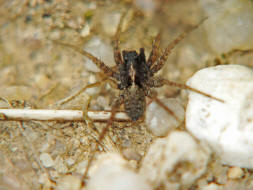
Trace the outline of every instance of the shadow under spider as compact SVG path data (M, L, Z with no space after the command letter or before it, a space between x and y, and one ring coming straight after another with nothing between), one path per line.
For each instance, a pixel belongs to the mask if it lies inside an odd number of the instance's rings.
M127 51L125 50L121 53L119 45L119 37L121 30L123 19L125 15L124 13L120 19L113 41L114 54L114 58L116 65L116 69L109 67L102 61L83 49L70 44L54 41L56 43L60 45L69 47L85 56L96 64L98 68L103 71L107 78L102 81L87 85L74 94L58 102L59 105L65 104L80 94L87 89L98 86L106 82L110 82L111 86L119 90L119 97L113 102L110 119L108 121L106 127L104 127L98 138L98 142L99 142L104 138L106 133L113 122L116 111L123 103L124 107L124 110L133 122L139 120L144 115L146 108L146 97L147 97L156 102L170 114L178 120L178 119L174 113L156 97L156 94L153 88L158 88L165 85L174 86L183 89L187 89L218 101L223 102L224 101L184 84L177 83L154 75L163 68L169 55L174 47L190 32L194 30L207 19L203 19L198 25L192 27L178 36L173 42L169 44L165 50L161 52L159 47L160 41L160 34L157 35L152 45L152 50L147 60L145 56L144 48L140 48L139 53L134 50ZM82 183L87 177L87 175L96 151L97 151L100 143L96 143L95 150L88 161L86 170L82 178Z

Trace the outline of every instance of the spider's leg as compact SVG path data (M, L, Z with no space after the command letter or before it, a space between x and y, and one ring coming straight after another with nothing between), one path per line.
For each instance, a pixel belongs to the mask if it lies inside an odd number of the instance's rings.
M120 50L119 43L120 43L119 39L120 35L123 22L124 18L126 14L126 12L124 12L121 17L118 25L117 28L116 32L113 39L114 56L114 58L116 65L123 64L123 62Z
M154 101L161 107L170 115L172 115L180 124L181 122L181 121L171 109L166 106L163 102L159 100L159 97L158 99L156 94L151 94L153 95L147 96L152 100L150 101Z
M206 19L207 18L203 19L200 23L195 26L194 26L180 34L175 40L174 38L174 41L170 43L164 51L163 53L155 64L152 65L151 70L151 75L153 75L161 69L164 65L168 57L168 56L177 44L182 40L191 32L200 26Z
M155 78L153 77L148 83L149 87L161 87L165 85L177 87L181 89L184 89L192 91L207 97L213 99L214 99L220 102L224 103L224 100L221 99L213 96L211 95L201 91L195 88L193 88L187 85L175 82L165 79L157 77Z
M98 138L98 142L101 142L104 138L109 128L113 123L114 118L116 113L116 111L120 106L123 102L123 99L121 95L117 100L113 103L111 111L111 115L108 121L106 126L103 129ZM96 145L94 151L92 152L90 157L88 161L86 169L82 177L82 181L83 183L85 179L87 179L89 169L90 169L92 162L95 156L95 153L98 149L99 143L96 142ZM83 185L85 185L84 183Z
M150 68L156 61L160 54L160 49L159 47L160 43L160 39L161 35L160 32L159 32L156 37L152 45L152 49L149 56L147 63L148 67Z
M101 85L105 83L105 82L114 83L112 84L116 83L112 80L113 79L107 78L101 81L90 84L87 85L82 88L73 94L72 94L69 96L55 103L57 105L55 106L60 106L64 104L65 104L73 99L79 95L86 90L90 88L96 87ZM114 87L113 85L112 87Z
M97 67L101 69L106 75L106 76L110 77L114 76L115 73L110 67L106 66L104 62L103 62L99 59L94 56L90 53L86 51L79 47L75 46L71 44L65 43L55 40L53 40L53 42L59 45L65 46L70 48L78 52L83 55L89 59L94 63L95 63Z
M88 101L87 102L86 106L84 106L82 110L83 110L83 118L85 118L85 122L88 127L92 132L92 135L94 139L96 142L97 143L102 147L103 147L104 152L105 150L105 148L104 148L102 143L99 140L98 142L98 138L100 134L98 130L94 124L94 122L89 118L88 113L90 105L90 104L92 97L89 97Z

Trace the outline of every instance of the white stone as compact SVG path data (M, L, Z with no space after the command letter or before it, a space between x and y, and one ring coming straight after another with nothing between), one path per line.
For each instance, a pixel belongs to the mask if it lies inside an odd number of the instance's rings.
M225 101L224 103L218 101L190 91L189 100L186 111L186 128L194 135L198 138L209 143L215 152L220 156L223 163L230 165L242 167L253 168L253 88L253 70L247 67L239 65L223 65L199 70L193 77L188 80L187 84L192 87L200 90Z
M253 2L250 0L225 0L227 1L219 0L199 0L200 5L202 6L208 18L204 23L207 34L208 41L213 51L219 54L228 52L234 49L253 49L253 40L252 36L253 30Z
M100 155L99 159L96 162L91 169L90 174L90 179L88 182L87 186L87 190L130 190L128 189L135 190L151 190L151 186L150 188L145 182L143 178L135 172L125 160L119 155L115 153L110 153L112 154L106 154Z
M110 66L110 67L115 65L113 53L113 49L111 45L107 44L97 37L93 37L90 41L85 44L84 50L88 51L90 53L94 56L98 58L102 61L108 66ZM85 61L85 68L90 71L95 72L100 72L100 70L92 61L85 57L83 58L87 61Z
M173 98L162 99L161 102L163 102L175 115L179 120L177 120L170 114L166 111L154 101L149 105L146 111L146 118L145 123L146 121L147 128L153 135L161 137L167 135L169 131L173 130L177 127L183 122L184 118L185 111L184 108L177 99Z
M228 177L228 178L233 179L237 179L241 178L244 174L243 170L239 167L232 167L230 168L229 169L227 173Z
M103 15L102 24L103 28L106 33L110 35L114 35L117 29L119 21L120 21L121 14L118 12L111 12L108 14Z
M73 175L67 175L61 178L57 182L56 190L80 190L81 184L81 178Z
M201 190L222 190L223 189L222 186L220 186L214 183L212 183L207 185L206 185L201 188Z
M166 189L172 190L183 189L188 189L206 170L207 165L209 158L210 151L204 149L186 132L174 132L170 133L169 137L157 139L150 147L140 169L140 174L144 176L147 182L151 185L153 189L157 189L162 186Z
M40 159L42 163L46 168L54 166L54 162L51 156L47 153L43 153L40 155Z

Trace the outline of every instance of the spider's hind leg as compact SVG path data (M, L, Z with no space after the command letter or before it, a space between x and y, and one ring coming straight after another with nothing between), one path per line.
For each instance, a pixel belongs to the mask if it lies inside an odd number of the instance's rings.
M88 161L86 169L82 177L82 182L83 182L87 179L89 170L91 166L92 162L93 161L95 156L95 152L98 150L99 143L103 140L110 127L112 126L115 116L117 110L123 102L123 98L120 96L119 98L115 100L112 106L111 113L111 115L108 121L106 126L104 127L99 135L98 139L96 143L95 148L93 152L91 152L91 155ZM81 185L83 186L86 184Z
M151 100L151 102L154 101L161 107L170 115L176 119L180 124L181 122L181 121L175 113L167 106L158 98L157 97L157 93L154 91L151 92L153 93L148 96Z

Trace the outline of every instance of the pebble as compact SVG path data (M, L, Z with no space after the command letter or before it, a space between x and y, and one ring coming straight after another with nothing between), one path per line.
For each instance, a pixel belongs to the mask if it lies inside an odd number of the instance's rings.
M186 132L181 132L175 131L165 138L158 139L152 144L143 161L142 166L140 169L140 174L143 175L147 182L151 185L153 189L159 189L159 187L164 187L164 189L176 190L181 189L187 189L200 177L204 174L206 170L207 164L209 160L210 151L207 148L206 150L200 145Z
M201 190L222 190L223 189L222 186L220 186L214 183L209 183L211 184L206 185L201 188Z
M243 170L239 167L232 167L230 168L229 169L227 174L228 176L228 178L233 179L237 179L241 178L244 174Z
M94 56L98 58L103 61L106 65L110 67L115 65L114 59L112 46L104 42L98 37L94 37L86 43L84 49L85 50L92 54ZM90 71L93 72L99 72L101 71L92 61L85 57L84 56L85 62L85 68Z
M104 15L102 21L102 25L105 32L109 35L114 35L117 29L119 21L120 21L121 14L116 12L112 12L108 14L106 14Z
M239 65L222 65L214 67L206 68L199 71L191 78L188 80L187 84L192 87L226 101L223 103L218 101L190 91L189 100L186 111L186 127L195 137L208 143L213 149L216 154L220 156L222 163L234 166L250 168L253 168L253 105L253 70L245 66Z
M234 49L240 49L244 50L253 48L253 40L252 36L253 30L253 2L249 0L240 0L218 1L214 1L200 0L199 2L208 17L208 18L204 23L204 27L206 31L209 44L213 51L219 54L225 53L230 51Z
M57 181L56 190L80 190L81 184L81 178L76 176L70 175L66 175L66 176L59 178L61 179Z
M110 153L108 154L104 154L100 155L98 159L94 164L89 173L90 173L90 179L88 182L87 186L87 190L127 190L131 189L132 190L151 190L151 188L144 180L141 175L138 175L129 164L127 161L122 158L119 154L114 153Z
M43 153L40 155L40 159L42 163L44 166L44 167L48 168L54 166L54 162L51 156L47 153Z
M178 122L172 115L167 112L160 106L154 101L149 105L146 111L146 118L145 123L146 121L147 129L154 135L160 137L167 136L168 132L174 129L180 125L183 122L184 118L185 111L183 106L182 105L177 99L173 98L169 98L165 99L162 99L161 102L162 102L172 111L173 111L179 120Z

